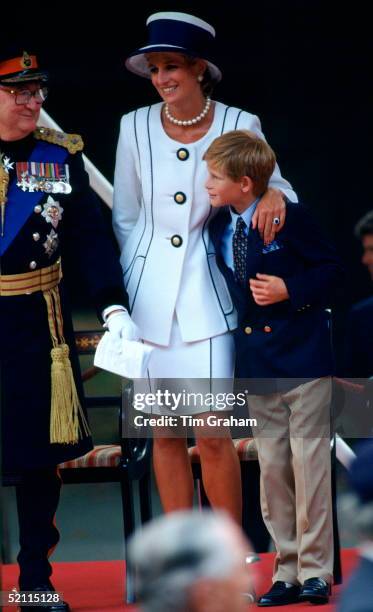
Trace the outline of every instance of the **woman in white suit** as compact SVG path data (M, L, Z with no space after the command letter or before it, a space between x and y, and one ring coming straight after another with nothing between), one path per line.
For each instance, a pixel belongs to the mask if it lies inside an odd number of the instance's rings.
M149 369L149 379L207 379L213 381L233 378L234 354L231 332L236 326L236 315L224 280L217 267L214 252L209 242L207 228L212 211L205 188L206 170L202 157L210 142L222 132L238 128L250 129L262 136L259 119L250 113L210 100L206 93L213 83L220 80L222 74L211 58L215 32L209 24L191 15L173 12L153 14L147 21L150 40L126 60L128 70L150 79L162 99L160 103L123 115L117 153L114 187L113 226L121 251L121 262L133 320L139 328L140 337L154 348ZM205 489L212 505L227 510L239 524L241 520L241 489L239 463L230 437L220 438L199 437L197 433ZM192 506L193 482L185 439L154 436L154 467L164 511L171 511ZM254 222L265 228L267 238L272 239L275 229L282 227L285 214L283 196L296 202L296 196L276 166L269 189L260 202ZM203 407L184 407L184 414L203 413ZM168 411L155 406L151 412Z

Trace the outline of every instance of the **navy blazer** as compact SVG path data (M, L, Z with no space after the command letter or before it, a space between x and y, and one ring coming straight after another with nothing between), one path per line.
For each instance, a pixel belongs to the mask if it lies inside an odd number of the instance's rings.
M269 248L265 246L257 230L250 229L248 237L247 267L246 272L247 285L243 288L235 282L232 270L225 264L221 249L222 235L231 218L228 209L222 209L210 224L210 235L216 251L217 263L226 280L238 313L238 328L234 331L236 348L236 374L237 378L284 379L281 383L277 382L277 387L293 388L297 383L288 379L312 379L333 374L333 363L330 332L330 316L326 309L331 305L345 275L342 266L333 248L322 235L320 230L302 205L288 203L285 225ZM268 306L260 306L255 303L249 287L249 278L255 278L257 272L278 276L284 279L290 298L286 301ZM269 384L267 392L272 392L275 388Z

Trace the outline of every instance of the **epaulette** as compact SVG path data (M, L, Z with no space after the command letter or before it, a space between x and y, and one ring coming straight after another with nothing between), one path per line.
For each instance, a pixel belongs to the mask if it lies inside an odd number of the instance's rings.
M46 141L50 143L59 145L67 149L69 153L74 154L78 151L83 150L84 146L83 140L80 135L76 134L69 134L62 132L58 131L54 129L44 127L40 127L35 130L33 134L36 139Z

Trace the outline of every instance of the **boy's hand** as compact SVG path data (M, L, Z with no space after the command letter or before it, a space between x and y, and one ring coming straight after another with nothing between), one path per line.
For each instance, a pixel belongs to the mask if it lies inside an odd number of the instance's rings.
M264 306L287 300L289 296L287 288L282 278L276 276L257 273L256 276L258 278L249 280L250 287L255 301L258 305Z
M252 225L253 229L257 228L266 245L273 241L277 232L281 230L284 224L286 215L286 208L283 194L280 190L272 188L268 188L258 205L252 218ZM273 222L274 219L278 219L279 223L277 224Z

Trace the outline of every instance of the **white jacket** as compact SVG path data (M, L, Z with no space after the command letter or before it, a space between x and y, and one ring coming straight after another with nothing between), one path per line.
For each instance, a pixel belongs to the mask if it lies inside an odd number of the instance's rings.
M214 251L208 237L207 225L215 211L211 208L204 184L207 177L207 169L202 157L212 140L224 132L234 129L249 129L264 138L258 117L244 111L216 102L213 122L205 136L192 144L184 144L171 139L164 131L161 120L162 103L140 109L123 116L117 152L114 186L113 227L121 250L121 263L129 298L132 317L146 341L168 346L173 317L176 313L184 343L197 341L218 335L236 327L236 314L224 279L217 266ZM276 166L269 186L280 188L291 201L297 201L297 196ZM183 243L176 247L180 237Z

